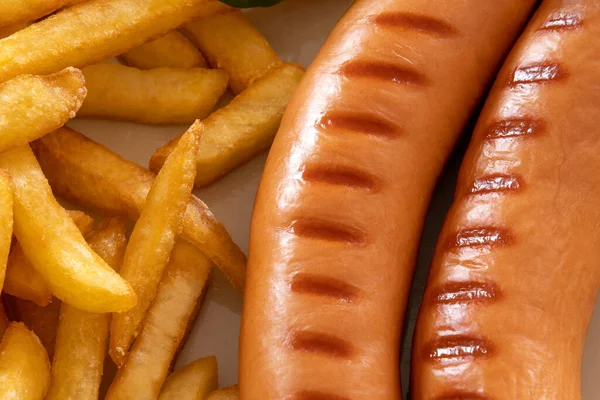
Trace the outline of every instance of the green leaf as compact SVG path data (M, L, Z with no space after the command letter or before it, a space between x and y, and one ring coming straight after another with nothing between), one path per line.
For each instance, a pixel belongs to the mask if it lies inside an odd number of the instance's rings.
M231 6L239 8L267 7L270 7L284 0L219 0L222 2Z

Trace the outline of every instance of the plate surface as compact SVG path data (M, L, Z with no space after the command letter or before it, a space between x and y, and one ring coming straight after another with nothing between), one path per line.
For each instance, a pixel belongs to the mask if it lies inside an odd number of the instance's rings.
M284 60L308 66L333 27L351 3L351 0L287 0L281 4L272 8L251 10L248 14ZM221 274L217 272L202 312L186 346L179 358L177 366L182 366L201 356L216 355L219 363L220 384L224 386L237 383L237 357L241 307L241 298L228 284ZM266 155L261 155L208 188L194 193L206 202L219 220L224 223L236 243L247 253L249 224L255 195L262 171ZM403 388L407 390L411 339L414 323L430 260L441 224L452 199L454 184L462 153L469 141L466 133L449 163L436 191L426 223L407 318L407 330L403 345ZM184 132L187 127L155 127L108 121L74 120L69 125L131 160L145 166L154 150L175 136ZM584 357L583 380L584 400L596 399L600 390L600 381L594 376L596 371L600 371L600 310L598 305L591 327Z

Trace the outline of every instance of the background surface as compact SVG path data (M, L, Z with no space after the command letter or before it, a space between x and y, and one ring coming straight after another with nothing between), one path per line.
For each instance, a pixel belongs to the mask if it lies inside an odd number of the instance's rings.
M331 30L352 2L351 0L287 0L281 4L272 8L251 10L248 14L283 59L308 66ZM182 366L201 356L216 355L219 363L220 381L221 386L237 383L237 358L241 305L241 298L229 285L221 274L217 272L212 286L208 293L204 308L185 348L179 358L177 366ZM249 223L255 195L266 156L262 155L238 169L207 189L198 190L194 193L207 203L218 219L225 224L236 243L247 253L248 243ZM440 228L452 198L457 171L470 134L469 128L463 136L437 187L427 219L407 315L406 328L402 348L402 366L403 390L407 391L412 332L427 274L428 268ZM184 132L187 127L155 127L108 121L74 120L69 125L114 150L126 158L145 166L154 150L175 136ZM600 380L596 376L600 371L600 307L597 303L595 316L592 322L584 359L583 380L584 400L591 400L600 398Z

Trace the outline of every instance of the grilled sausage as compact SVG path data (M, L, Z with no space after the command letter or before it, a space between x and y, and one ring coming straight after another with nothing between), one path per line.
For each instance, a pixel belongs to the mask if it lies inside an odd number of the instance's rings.
M455 200L440 237L418 320L413 351L412 398L419 400L482 399L581 399L580 367L586 332L600 280L600 228L600 51L600 0L545 0L506 62L484 108L462 167Z
M358 0L338 25L316 59L289 106L269 157L257 198L252 224L248 278L242 325L240 364L241 397L245 400L391 400L400 399L399 346L403 318L424 217L435 182L455 142L533 8L533 0L457 1L405 0Z

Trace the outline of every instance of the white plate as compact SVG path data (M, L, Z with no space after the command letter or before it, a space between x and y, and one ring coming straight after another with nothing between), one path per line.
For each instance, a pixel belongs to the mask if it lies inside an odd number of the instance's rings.
M287 0L281 4L272 8L251 10L249 15L284 60L308 66L330 31L352 2L351 0ZM241 304L241 299L220 274L216 274L213 287L209 290L204 308L186 346L177 363L178 368L199 357L215 354L219 363L220 384L224 386L237 383L237 357ZM210 187L195 193L206 202L219 220L225 224L236 243L247 253L249 224L254 198L266 156L261 155ZM175 136L185 131L186 127L152 127L118 122L104 121L75 120L69 124L93 139L102 143L126 158L145 166L154 150ZM460 164L460 153L468 141L466 137L450 162L436 192L426 224L408 316L407 334L403 346L403 388L407 389L412 330L427 270L440 226L451 200L457 168ZM589 335L584 360L583 378L584 400L595 399L594 393L600 393L600 383L593 372L600 370L600 313L596 312Z

